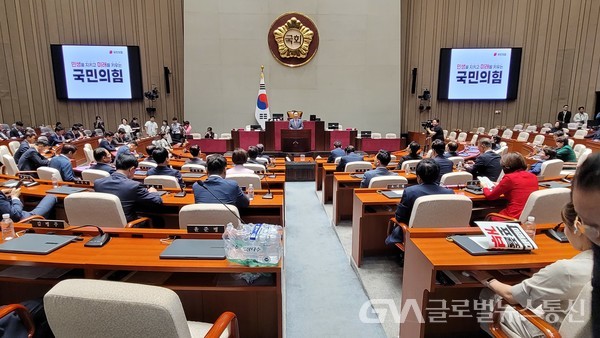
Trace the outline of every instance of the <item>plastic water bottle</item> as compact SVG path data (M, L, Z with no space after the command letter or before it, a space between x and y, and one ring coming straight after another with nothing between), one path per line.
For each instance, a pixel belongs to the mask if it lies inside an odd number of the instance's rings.
M10 214L3 214L2 217L3 218L1 224L2 238L5 242L6 241L13 239L15 236L14 225L12 219L10 218Z
M457 164L456 169L457 167L457 171L462 172L464 170L463 166L463 162L461 161L460 160Z
M58 188L58 179L54 173L52 176L52 185L54 189Z
M522 225L523 229L532 240L534 240L536 232L536 228L535 217L533 216L528 216L527 221Z
M253 200L254 196L254 189L253 184L249 184L247 190L247 195L249 199L249 200Z

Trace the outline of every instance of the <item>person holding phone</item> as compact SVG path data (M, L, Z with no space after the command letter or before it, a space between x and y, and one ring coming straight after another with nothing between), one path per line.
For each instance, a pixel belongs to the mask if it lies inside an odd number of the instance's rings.
M36 215L41 216L45 218L49 218L57 201L56 196L49 194L44 197L33 210L29 211L22 210L24 206L19 197L21 193L20 184L18 184L15 188L9 189L2 189L2 194L0 194L0 214L9 214L11 219L15 222L19 222L23 219Z

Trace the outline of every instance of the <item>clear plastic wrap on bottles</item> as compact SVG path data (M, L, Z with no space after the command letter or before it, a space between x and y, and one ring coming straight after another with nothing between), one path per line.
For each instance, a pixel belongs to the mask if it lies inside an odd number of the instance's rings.
M273 266L279 263L282 253L282 239L283 229L280 225L264 224L242 224L239 229L234 228L230 222L226 228L223 237L227 259L234 262L248 266Z

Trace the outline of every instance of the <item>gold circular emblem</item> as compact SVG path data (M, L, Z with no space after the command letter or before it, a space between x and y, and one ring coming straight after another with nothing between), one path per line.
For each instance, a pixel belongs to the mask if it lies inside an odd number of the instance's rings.
M274 21L269 31L268 42L271 53L281 64L291 67L296 67L301 66L309 62L314 56L318 47L318 32L314 23L307 17L299 13L285 13Z

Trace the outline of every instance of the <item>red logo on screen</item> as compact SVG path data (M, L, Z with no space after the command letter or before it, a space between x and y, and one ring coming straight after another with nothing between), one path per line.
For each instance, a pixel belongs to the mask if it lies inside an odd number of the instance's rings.
M495 51L493 55L496 56L497 56L497 53Z
M111 50L109 50L109 54L112 54L114 52Z

